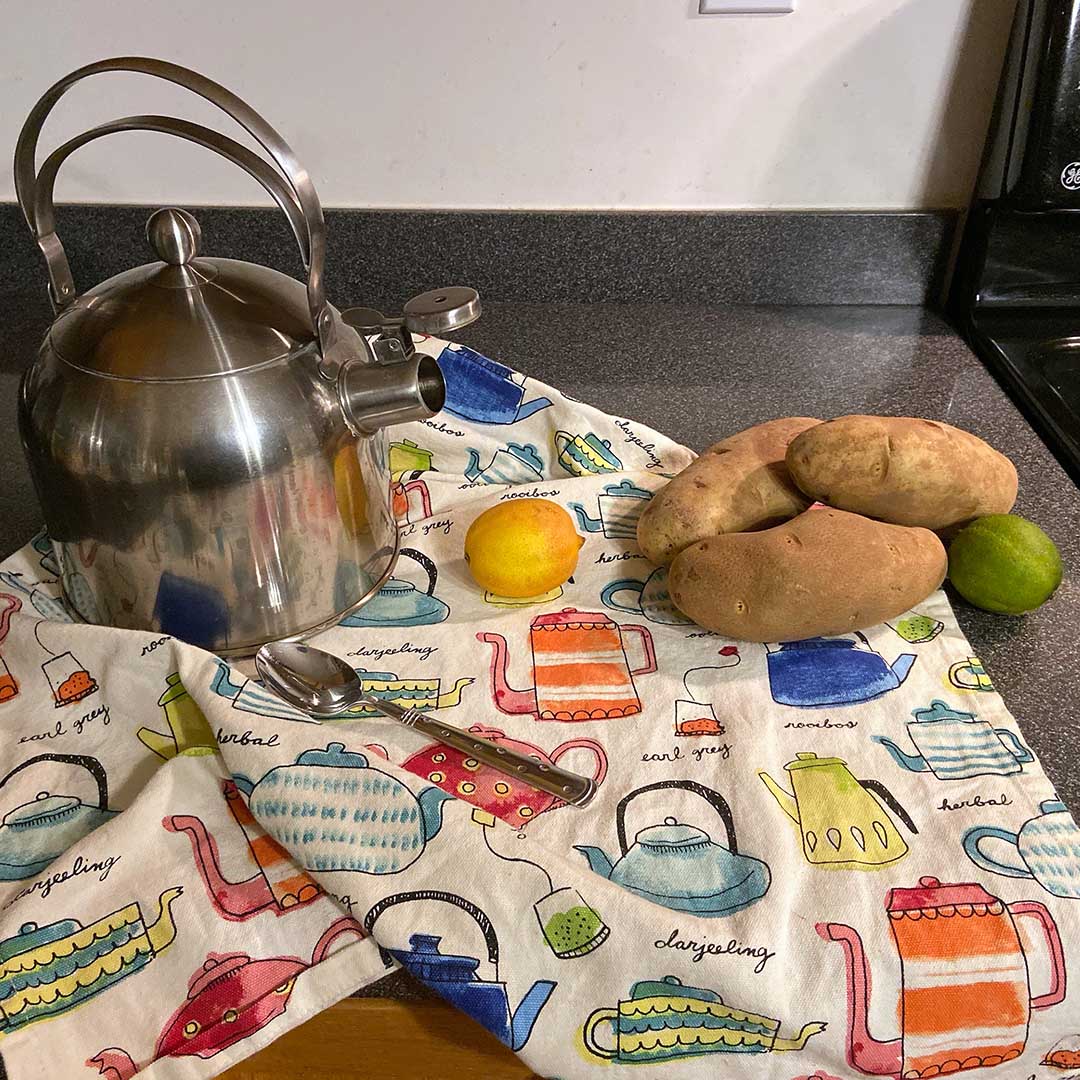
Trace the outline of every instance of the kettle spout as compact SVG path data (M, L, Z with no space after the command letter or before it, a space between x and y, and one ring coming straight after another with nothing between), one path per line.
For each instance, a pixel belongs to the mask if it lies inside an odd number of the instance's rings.
M537 980L521 1001L511 1017L510 1044L512 1050L516 1051L521 1049L528 1039L539 1014L547 1002L556 985L552 980Z
M897 685L901 684L905 681L915 662L916 658L915 654L903 653L891 664L891 669L897 680Z
M871 740L885 747L897 764L910 771L917 772L929 771L930 767L926 760L920 755L914 755L907 753L891 740L883 736L873 736Z
M586 845L574 845L574 849L585 857L592 871L606 878L610 878L613 868L611 861L607 855L598 847Z
M568 504L574 512L582 529L587 532L600 532L603 528L602 520L589 515L582 504L575 502Z
M478 452L473 448L467 448L467 452L469 457L469 461L464 471L464 476L470 481L475 483L479 481L481 477L480 461Z
M417 353L411 359L396 363L373 363L356 360L342 367L338 380L338 394L347 421L353 429L369 435L389 426L429 418L441 410L445 402L446 388L440 368L433 357Z
M797 825L800 819L797 803L793 796L782 787L765 771L761 770L757 774L783 810Z
M425 842L437 835L443 825L443 804L454 797L450 794L436 787L427 787L418 798Z
M491 663L491 672L492 688L496 706L501 711L508 714L524 714L537 712L536 694L534 690L520 691L511 687L507 681L508 653L506 640L502 635L491 633L478 633L476 639L492 645L494 650Z
M91 1068L97 1068L99 1076L103 1077L107 1080L131 1080L138 1072L139 1068L127 1052L119 1048L111 1047L102 1050L97 1054L87 1060L86 1065Z
M858 1071L872 1075L897 1075L901 1070L902 1039L879 1041L871 1035L868 1028L868 1011L871 983L862 941L855 929L843 924L817 924L816 929L823 940L839 942L844 948L847 968L848 1009L847 1062Z

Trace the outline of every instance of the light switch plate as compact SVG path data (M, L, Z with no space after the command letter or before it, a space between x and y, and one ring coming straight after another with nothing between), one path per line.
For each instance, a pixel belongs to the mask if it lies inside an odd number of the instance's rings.
M790 13L795 10L795 0L699 0L699 14L777 14Z

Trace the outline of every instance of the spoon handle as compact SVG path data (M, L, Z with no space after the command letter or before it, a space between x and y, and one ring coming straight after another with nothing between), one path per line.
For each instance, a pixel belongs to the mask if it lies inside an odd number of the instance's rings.
M497 743L444 723L413 709L404 709L393 703L365 695L364 703L399 722L463 753L481 764L486 765L529 786L553 795L570 806L583 807L591 801L597 789L596 781L501 746Z

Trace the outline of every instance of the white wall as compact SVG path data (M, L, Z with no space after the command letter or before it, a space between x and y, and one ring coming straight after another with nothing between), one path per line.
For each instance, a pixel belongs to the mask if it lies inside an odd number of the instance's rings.
M9 0L0 37L0 146L8 154L26 112L49 83L80 64L115 54L157 55L194 67L239 93L283 133L311 172L326 205L383 207L626 207L681 208L788 207L916 208L961 205L969 194L997 81L1013 0L798 0L794 15L697 17L693 0L134 0L83 3L43 0L18 7ZM60 177L58 196L67 200L246 204L262 200L258 186L198 148L153 133L109 137L75 154ZM102 74L64 97L45 132L44 150L92 123L135 112L168 112L227 124L183 92L144 77ZM15 196L5 167L0 200Z

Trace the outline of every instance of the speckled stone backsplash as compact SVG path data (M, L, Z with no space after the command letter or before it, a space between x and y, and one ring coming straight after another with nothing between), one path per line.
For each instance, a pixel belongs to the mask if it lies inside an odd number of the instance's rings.
M525 212L328 210L328 293L333 303L393 307L416 292L450 283L472 284L486 300L537 303L662 302L740 304L920 304L937 301L956 218L951 212ZM152 207L59 206L58 227L80 289L152 258L143 230ZM203 254L243 258L299 274L299 258L283 215L274 208L192 208L203 226ZM44 305L44 269L16 205L0 204L0 278Z

